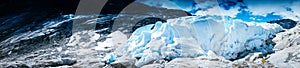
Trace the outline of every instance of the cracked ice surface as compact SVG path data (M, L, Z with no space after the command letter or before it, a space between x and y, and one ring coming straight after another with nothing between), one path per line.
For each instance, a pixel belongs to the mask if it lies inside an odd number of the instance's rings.
M269 44L266 44L266 40L272 38L278 32L282 30L282 27L276 24L262 23L244 23L238 20L231 20L216 16L192 16L188 17L184 17L173 19L167 20L167 23L158 22L155 24L148 25L137 29L131 36L128 40L128 44L120 49L127 49L127 56L134 58L140 58L135 65L141 66L155 60L163 58L166 59L172 59L182 57L197 57L202 55L206 55L207 51L212 51L219 55L223 56L227 59L237 59L243 57L249 53L254 52L258 52L267 53L272 52L273 45Z

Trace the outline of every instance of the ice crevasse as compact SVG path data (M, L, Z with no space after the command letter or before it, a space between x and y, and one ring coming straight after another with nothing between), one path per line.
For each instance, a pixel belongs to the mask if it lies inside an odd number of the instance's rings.
M273 37L276 33L284 29L280 25L276 24L262 23L245 23L239 20L229 20L229 18L225 18L218 16L187 16L189 17L184 17L173 19L167 20L167 23L157 22L154 24L147 25L139 28L134 32L128 40L128 44L117 49L122 52L115 51L120 54L117 55L125 55L134 58L141 58L137 62L137 66L150 62L154 60L163 58L166 59L172 59L182 57L196 57L204 55L209 51L215 52L218 55L222 56L227 59L236 59L244 56L252 52L257 52L268 53L272 52L273 44L268 44L267 40Z

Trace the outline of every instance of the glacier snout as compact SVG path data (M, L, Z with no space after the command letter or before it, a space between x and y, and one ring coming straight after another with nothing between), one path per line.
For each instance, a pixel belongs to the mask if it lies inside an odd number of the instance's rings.
M255 52L269 53L272 52L273 44L268 44L267 40L274 37L273 36L280 31L284 29L277 24L261 23L245 23L237 20L225 21L224 22L224 18L211 16L212 17L189 16L191 17L184 17L173 19L167 20L167 23L158 22L155 24L148 25L137 29L132 35L129 39L125 49L127 49L127 56L134 58L140 58L136 64L138 66L140 66L157 59L170 59L182 57L197 57L202 55L206 55L207 51L213 51L218 55L222 56L227 59L237 59L247 55L248 53Z

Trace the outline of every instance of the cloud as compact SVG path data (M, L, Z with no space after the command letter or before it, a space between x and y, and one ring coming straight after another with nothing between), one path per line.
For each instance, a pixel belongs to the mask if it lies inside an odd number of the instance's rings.
M298 20L300 19L296 17L299 16L300 10L299 5L300 7L300 1L294 0L265 0L259 1L247 0L249 1L244 1L244 3L248 6L248 10L254 15L259 15L266 16L270 13L274 13L274 15L279 15L283 17L284 18L292 19L294 20Z
M281 19L283 18L279 15L274 15L274 12L268 13L265 15L253 15L253 13L252 12L243 10L244 11L242 11L239 13L237 15L234 19L240 19L247 22L253 22L251 21L256 22L265 22L273 20Z
M225 10L222 8L218 6L214 6L213 8L208 9L204 11L198 11L194 14L197 15L203 16L210 15L224 16L228 16L233 18L236 17L237 14L241 12L237 10L239 9L237 8L233 8L229 10Z
M294 20L299 21L300 11L300 7L299 9L300 4L300 0L259 0L261 1L255 0L246 0L242 1L238 0L234 1L221 1L213 0L209 1L195 0L188 0L190 1L184 0L163 0L159 2L154 1L150 0L136 0L138 1L145 4L161 8L176 9L183 10L191 13L192 14L202 16L210 15L225 16L229 16L229 17L248 21L265 22L263 21L274 20L284 18L286 18Z

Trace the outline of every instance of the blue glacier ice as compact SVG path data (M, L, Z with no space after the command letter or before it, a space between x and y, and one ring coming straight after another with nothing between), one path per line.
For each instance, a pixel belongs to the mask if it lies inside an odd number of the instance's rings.
M105 59L107 64L111 64L111 63L116 61L116 56L114 54L110 54L104 57L104 59Z
M223 18L219 16L187 16L189 17L184 17L172 19L167 20L168 23L156 22L156 24L152 24L138 28L131 36L128 40L128 44L123 49L127 49L127 56L134 58L140 58L135 65L139 66L143 65L154 60L161 59L172 59L182 57L187 57L191 58L194 57L198 57L204 55L209 51L213 51L218 55L225 57L227 59L235 59L240 58L252 52L257 52L268 53L272 52L273 45L269 44L266 44L266 40L272 38L275 34L284 29L280 25L276 24L264 23L254 23L248 22L248 23L238 20L232 20L229 18Z

